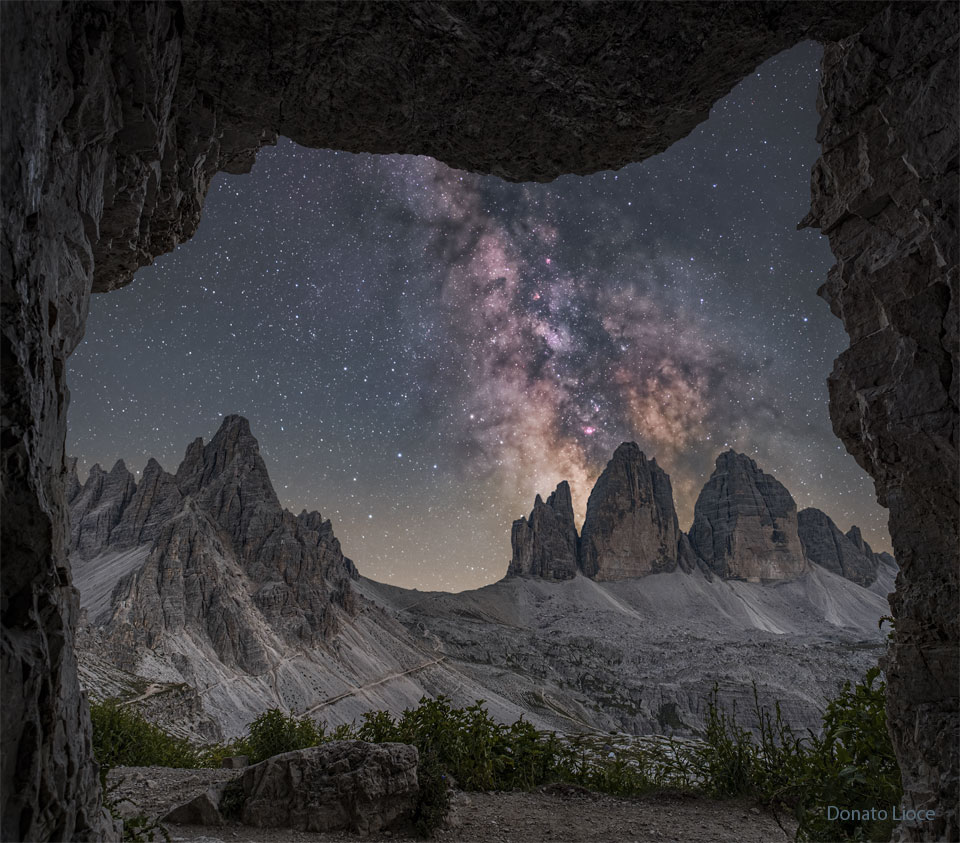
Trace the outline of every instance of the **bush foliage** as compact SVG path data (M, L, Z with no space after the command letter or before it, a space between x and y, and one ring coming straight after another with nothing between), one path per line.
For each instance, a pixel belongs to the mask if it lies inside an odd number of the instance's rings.
M93 730L93 749L95 758L100 765L108 768L116 766L156 766L194 768L201 766L201 754L189 741L171 736L158 727L146 721L140 713L114 699L96 703L92 703L90 707Z
M701 741L589 735L566 737L539 731L522 718L509 726L494 721L481 702L457 709L446 698L422 699L420 705L396 718L383 711L368 712L359 726L342 726L331 732L308 718L295 718L273 708L251 722L246 736L229 744L197 748L147 723L140 715L111 701L93 706L94 750L99 763L107 765L218 766L225 755L246 754L252 764L277 754L340 739L410 743L419 749L420 802L415 820L419 832L428 837L442 822L448 806L448 788L452 783L465 790L500 791L532 788L559 781L614 795L633 796L664 788L721 797L748 797L796 815L798 840L889 840L892 822L829 821L827 805L866 810L897 805L902 794L899 772L885 723L884 686L876 667L857 685L846 684L825 709L822 734L797 735L785 724L778 704L772 712L762 708L754 691L754 720L761 725L756 736L718 705L716 688L708 702L707 724Z

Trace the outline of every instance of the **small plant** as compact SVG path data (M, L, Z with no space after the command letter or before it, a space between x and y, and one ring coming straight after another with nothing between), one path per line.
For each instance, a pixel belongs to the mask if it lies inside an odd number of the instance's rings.
M889 806L898 805L902 797L901 776L887 728L885 713L885 683L878 680L881 671L875 667L868 671L863 681L853 685L845 683L838 696L828 704L824 717L823 737L814 738L805 757L806 767L792 788L797 800L798 840L890 840L894 824ZM885 808L885 817L874 819L830 819L827 808L832 805L858 811L860 816L870 816L872 808Z
M227 783L222 796L219 807L220 812L225 819L232 820L240 820L242 813L243 806L246 800L246 795L242 783L241 776Z

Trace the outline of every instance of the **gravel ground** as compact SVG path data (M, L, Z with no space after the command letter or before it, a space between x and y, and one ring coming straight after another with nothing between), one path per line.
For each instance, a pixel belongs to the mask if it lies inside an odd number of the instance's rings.
M580 843L591 841L615 843L651 843L655 841L691 843L778 843L793 840L777 824L772 815L749 802L737 800L719 801L679 794L659 794L637 799L623 799L591 793L574 786L554 785L531 792L454 794L447 826L435 838L442 843ZM122 782L112 795L126 800L121 807L130 816L141 812L156 819L213 783L236 777L236 771L122 767L111 770L109 782ZM360 837L345 833L318 834L281 829L256 829L233 824L217 828L172 825L167 826L172 841L194 841L198 843L232 843L237 840L264 843L356 841ZM381 841L403 836L386 833L363 839Z

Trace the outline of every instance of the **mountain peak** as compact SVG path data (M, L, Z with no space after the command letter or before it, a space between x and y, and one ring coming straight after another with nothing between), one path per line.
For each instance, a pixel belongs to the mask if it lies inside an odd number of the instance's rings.
M862 539L858 528L852 527L845 536L828 515L815 508L806 508L798 513L799 536L805 553L812 562L863 586L870 586L877 578L879 561Z
M756 472L760 471L756 461L747 455L731 448L717 455L715 463L716 470L731 471L739 470L743 471Z
M236 430L240 435L252 435L249 422L246 418L238 414L231 414L225 416L216 435Z
M670 477L652 460L648 460L635 442L624 442L617 448L590 494L581 539L581 568L585 575L601 580L631 578L657 572L673 570L677 563L677 548L680 532L674 505Z
M715 470L696 501L694 521L688 536L696 552L720 577L753 580L776 580L793 579L807 568L798 533L798 521L796 504L787 489L772 476L763 472L752 458L731 449L717 456Z
M511 535L513 555L508 571L508 576L538 577L556 580L570 579L575 576L578 568L578 540L569 485L566 481L562 481L544 503L542 497L537 493L529 518L522 518L514 522Z

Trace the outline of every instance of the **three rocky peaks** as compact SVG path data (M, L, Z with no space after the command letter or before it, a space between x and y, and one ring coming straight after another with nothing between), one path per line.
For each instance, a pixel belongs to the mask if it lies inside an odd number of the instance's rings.
M512 530L512 557L507 576L560 580L571 579L579 573L598 581L628 579L680 569L688 573L698 568L709 577L764 582L790 580L801 576L812 562L865 587L875 582L880 564L896 566L892 556L874 553L855 526L845 535L826 514L812 507L799 512L789 491L773 477L763 472L751 458L730 450L718 456L715 470L696 501L693 524L688 535L680 531L669 476L633 442L619 445L591 492L581 535L577 534L568 482L561 482L545 503L538 494L529 518L515 520Z

